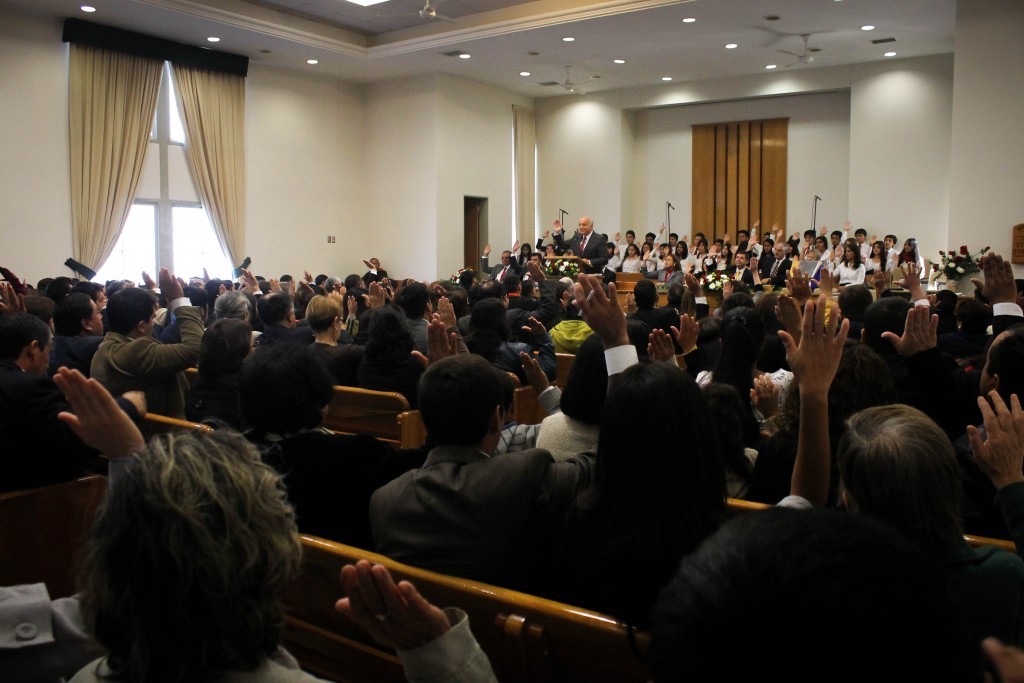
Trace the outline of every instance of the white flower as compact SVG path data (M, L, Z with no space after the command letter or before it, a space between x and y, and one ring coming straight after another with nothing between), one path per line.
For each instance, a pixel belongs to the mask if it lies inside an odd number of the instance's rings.
M963 267L957 267L956 270L958 273L963 274L965 273L965 271Z

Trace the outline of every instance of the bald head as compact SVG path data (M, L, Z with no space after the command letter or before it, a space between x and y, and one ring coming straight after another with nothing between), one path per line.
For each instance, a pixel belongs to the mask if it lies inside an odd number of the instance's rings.
M593 229L593 222L591 218L586 216L584 216L579 219L578 224L578 228L581 233L585 235L589 235Z

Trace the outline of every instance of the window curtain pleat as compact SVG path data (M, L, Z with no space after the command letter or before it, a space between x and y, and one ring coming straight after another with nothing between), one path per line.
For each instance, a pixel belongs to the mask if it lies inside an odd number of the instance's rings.
M186 66L171 64L186 134L186 155L194 183L209 216L220 245L233 264L241 263L244 245L245 201L244 131L245 77Z
M520 242L534 244L536 237L535 181L536 176L535 161L536 135L534 109L513 105L514 145L516 234Z
M69 76L69 107L73 254L76 259L97 271L113 251L128 215L138 187L158 99L162 62L73 43L70 47Z

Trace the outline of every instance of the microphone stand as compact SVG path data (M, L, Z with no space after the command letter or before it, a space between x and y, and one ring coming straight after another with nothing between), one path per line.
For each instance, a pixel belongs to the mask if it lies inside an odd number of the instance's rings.
M665 222L667 231L670 235L671 231L671 211L676 209L670 202L666 201L666 208L665 210L666 220Z
M816 210L817 204L822 198L814 194L814 198L812 204L812 220L810 228L811 230L816 232L816 223L817 225L816 216Z

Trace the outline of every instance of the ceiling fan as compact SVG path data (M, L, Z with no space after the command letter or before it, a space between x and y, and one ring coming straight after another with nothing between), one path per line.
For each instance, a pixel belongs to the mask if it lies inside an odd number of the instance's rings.
M778 50L778 52L790 55L796 58L797 61L784 65L783 69L796 64L810 64L814 62L815 58L814 53L819 52L820 48L813 48L809 46L809 40L812 34L801 34L804 44L804 48L803 52L799 54L786 50Z
M574 82L571 78L571 66L565 66L566 76L564 82L552 81L543 82L538 85L545 86L561 86L565 91L579 95L586 94L578 86L601 78L601 75L595 75L583 80Z
M417 11L403 12L396 14L381 13L377 16L393 18L409 18L416 17L425 22L437 20L457 23L455 19L446 15L442 14L437 11L437 6L443 0L436 0L432 4L431 0L425 0L424 5Z

